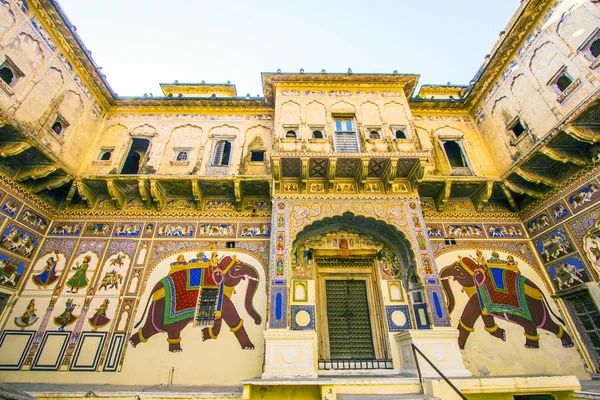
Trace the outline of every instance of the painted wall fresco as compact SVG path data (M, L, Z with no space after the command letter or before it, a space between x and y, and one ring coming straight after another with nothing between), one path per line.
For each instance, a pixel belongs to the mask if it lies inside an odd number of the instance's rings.
M263 266L253 257L243 252L221 249L176 252L159 262L146 279L140 304L134 317L135 327L128 339L133 345L128 351L122 373L135 373L139 365L160 364L148 369L148 383L155 379L164 379L164 373L174 365L177 372L176 380L182 382L191 381L200 374L210 382L238 382L245 377L258 376L262 370L263 339L262 334L266 317L266 278ZM211 291L218 301L207 312L202 298L211 299ZM186 367L191 360L199 360L198 356L211 362L197 364L192 370ZM238 365L244 368L231 368L233 360Z
M561 316L544 283L530 264L517 253L488 249L480 250L475 247L441 251L436 254L436 263L441 270L440 275L451 312L451 320L459 332L459 345L467 368L475 375L505 375L537 373L569 373L582 375L583 367L571 340L571 334L564 324ZM542 350L547 361L540 364L536 349Z

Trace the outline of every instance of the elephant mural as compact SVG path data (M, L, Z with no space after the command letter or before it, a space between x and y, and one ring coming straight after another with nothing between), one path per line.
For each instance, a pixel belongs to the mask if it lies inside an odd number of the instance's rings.
M450 286L449 279L455 279L462 287L462 292L466 293L469 298L458 323L459 336L458 341L459 347L463 349L477 319L481 316L484 324L484 329L493 336L506 341L505 331L496 324L494 317L502 319L520 325L524 330L526 348L539 348L539 342L538 327L553 333L561 340L563 347L572 347L573 343L570 337L561 325L557 324L552 317L564 325L564 321L551 310L545 297L536 285L520 273L517 265L512 256L508 256L506 261L500 259L497 253L492 253L492 258L486 261L481 252L477 250L477 260L467 257L459 257L459 261L445 267L440 272L440 278L447 297L448 309L451 313L455 305L455 298Z
M249 279L244 301L245 309L258 326L263 320L253 306L253 299L259 283L258 271L250 265L241 261L235 256L225 256L219 259L217 253L213 253L210 259L200 252L195 260L186 261L181 253L175 262L171 263L168 275L160 280L152 290L141 319L134 328L138 327L145 319L145 324L135 333L129 339L133 347L146 341L157 333L166 332L168 336L169 351L177 352L182 350L180 332L196 317L196 322L205 322L206 326L202 330L202 340L216 339L220 332L224 320L236 337L243 349L254 349L254 345L250 340L239 315L231 299L237 285L243 280Z

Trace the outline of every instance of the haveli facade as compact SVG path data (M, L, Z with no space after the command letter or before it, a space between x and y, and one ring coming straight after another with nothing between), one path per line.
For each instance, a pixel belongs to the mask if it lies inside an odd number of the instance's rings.
M365 390L331 380L309 384L294 380L348 374L414 376L416 368L411 343L418 347L448 376L455 377L468 398L499 398L517 393L554 393L559 399L579 388L578 379L588 379L600 371L600 184L598 180L600 5L590 0L524 0L469 86L425 85L415 94L418 75L337 73L263 73L264 97L240 97L232 84L161 84L165 96L122 98L113 92L55 0L1 0L0 5L0 177L0 294L1 298L0 377L7 382L232 385L267 386L275 378L291 387L307 385L301 396L334 399L336 394ZM417 382L379 379L371 390L411 393ZM446 390L432 380L425 391L438 395ZM423 374L437 376L423 363ZM512 376L499 384L495 377Z

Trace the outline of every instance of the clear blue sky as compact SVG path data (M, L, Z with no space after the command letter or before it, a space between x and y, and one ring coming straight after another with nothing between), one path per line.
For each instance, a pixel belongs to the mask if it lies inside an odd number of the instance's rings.
M121 96L139 96L145 93L162 94L157 83L168 82L230 82L237 85L238 95L262 95L260 72L296 72L302 67L307 72L345 72L350 66L355 73L390 73L395 69L402 73L421 74L420 84L466 84L473 77L519 5L520 0L344 0L265 1L239 0L204 1L200 0L106 0L99 2L84 0L59 0L61 5L113 88Z

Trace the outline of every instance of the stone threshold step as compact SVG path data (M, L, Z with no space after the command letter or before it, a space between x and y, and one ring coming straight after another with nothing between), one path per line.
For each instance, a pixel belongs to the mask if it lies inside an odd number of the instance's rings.
M375 394L371 395L365 394L356 395L350 394L343 395L337 394L337 400L439 400L438 398L425 395L410 394L396 395L385 395Z

